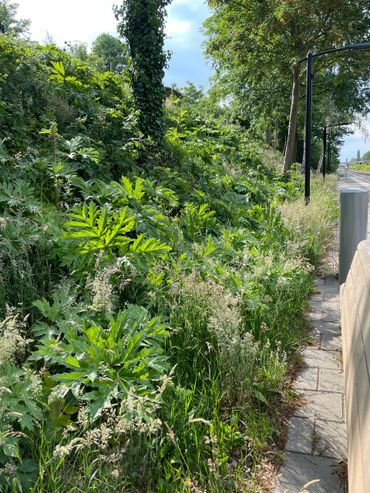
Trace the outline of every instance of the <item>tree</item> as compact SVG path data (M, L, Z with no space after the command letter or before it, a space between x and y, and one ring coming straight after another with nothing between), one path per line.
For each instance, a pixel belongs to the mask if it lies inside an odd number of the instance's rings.
M358 150L357 153L356 157L356 161L359 161L357 162L361 161L361 157L360 150Z
M92 47L92 62L96 69L100 71L110 71L116 73L121 73L127 67L129 55L127 46L120 40L114 36L108 33L102 33L94 40Z
M291 73L291 99L284 165L284 171L288 171L295 157L297 126L300 95L305 66L298 62L312 49L319 50L344 43L365 40L369 38L368 26L370 17L368 3L360 0L279 0L208 0L209 5L215 10L204 26L209 37L207 43L207 53L214 61L219 73L231 75L231 79L238 80L240 85L244 85L246 92L259 94L258 87L265 84L266 78L271 84L270 92L265 94L263 99L268 101L275 96L275 92L281 92L281 84L286 84L288 74ZM325 60L325 64L328 70L343 63L340 58L332 57ZM316 70L320 67L316 62ZM246 77L241 81L240 76Z
M164 52L164 21L166 13L165 7L170 4L171 0L125 0L121 8L116 8L116 17L120 20L118 28L120 34L127 39L131 58L131 79L136 107L139 111L138 124L144 135L152 137L158 145L162 141L164 128L163 113L165 94L163 83L164 71L166 67L168 55Z
M28 29L30 25L30 21L24 19L20 20L16 19L18 4L10 2L10 0L0 0L0 33L17 37L18 36L28 34Z
M362 160L366 162L370 162L370 150L366 152L365 152L362 157Z
M76 42L65 42L65 48L66 52L84 62L87 62L89 55L87 51L87 45L86 43Z

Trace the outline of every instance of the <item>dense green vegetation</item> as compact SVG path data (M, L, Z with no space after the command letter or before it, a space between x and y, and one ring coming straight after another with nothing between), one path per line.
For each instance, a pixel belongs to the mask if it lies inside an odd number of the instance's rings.
M161 148L141 132L129 78L125 70L115 73L92 69L78 58L52 46L43 46L0 34L0 490L6 492L192 492L261 491L258 474L261 460L280 438L280 411L292 397L285 379L307 337L304 315L315 269L336 218L336 205L331 191L318 183L310 209L302 208L302 180L298 174L280 175L275 156L252 141L244 128L232 122L229 108L222 107L190 86L183 89L183 97L166 99Z
M357 157L350 160L349 165L351 169L361 171L370 171L370 151L365 152L361 157L360 151L357 152Z
M363 163L361 164L355 164L351 166L351 169L361 171L370 171L370 163Z

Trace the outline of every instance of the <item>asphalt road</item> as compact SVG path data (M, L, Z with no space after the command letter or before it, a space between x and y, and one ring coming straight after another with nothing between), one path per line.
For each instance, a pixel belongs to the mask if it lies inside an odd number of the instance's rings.
M361 172L347 171L347 176L339 177L338 184L339 189L347 188L351 187L352 188L362 188L370 190L370 173Z

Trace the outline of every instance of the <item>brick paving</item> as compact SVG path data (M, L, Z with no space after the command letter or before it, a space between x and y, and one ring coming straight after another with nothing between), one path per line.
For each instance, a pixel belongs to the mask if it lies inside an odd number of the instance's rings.
M312 493L340 493L345 491L336 470L339 461L346 460L347 454L346 448L347 444L344 397L344 378L341 360L341 344L339 286L336 275L338 271L338 231L336 231L335 238L327 255L326 277L315 280L318 292L310 298L310 311L308 317L313 333L314 345L307 347L303 353L304 368L295 382L295 387L305 403L295 413L289 422L288 437L284 453L282 466L274 493L298 493L306 490ZM369 188L369 184L363 184L358 179L350 179L338 182L338 191L346 187L356 187ZM369 235L370 233L370 203L369 205ZM307 490L303 489L307 483Z
M313 328L314 345L307 347L303 353L304 368L296 380L295 387L305 402L295 413L289 423L288 437L283 458L284 464L281 470L278 484L274 493L297 493L303 490L305 484L315 480L308 488L311 493L337 493L344 491L335 470L338 460L346 459L346 434L344 408L344 379L341 361L341 339L339 323L339 291L337 279L329 274L323 279L317 280L318 293L313 296L310 303L310 311L308 318ZM336 260L335 251L330 257L335 266Z

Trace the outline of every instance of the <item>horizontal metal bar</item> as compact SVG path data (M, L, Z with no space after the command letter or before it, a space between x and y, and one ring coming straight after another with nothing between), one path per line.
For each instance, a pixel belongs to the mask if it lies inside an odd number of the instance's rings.
M336 52L347 51L368 50L370 50L370 42L365 42L361 43L357 43L350 45L345 45L341 47L337 48L333 48L325 50L315 53L312 54L313 57L318 57L327 54ZM301 63L305 61L307 61L307 56L297 61L299 62L296 63Z
M328 54L336 52L348 51L369 50L370 50L370 42L366 42L362 43L358 43L350 45L346 45L342 47L337 48L333 48L325 50L315 53L313 53L313 57L317 57Z
M343 122L345 123L330 124L326 125L326 128L329 128L339 126L347 126L352 124L354 122L350 123L352 122Z

